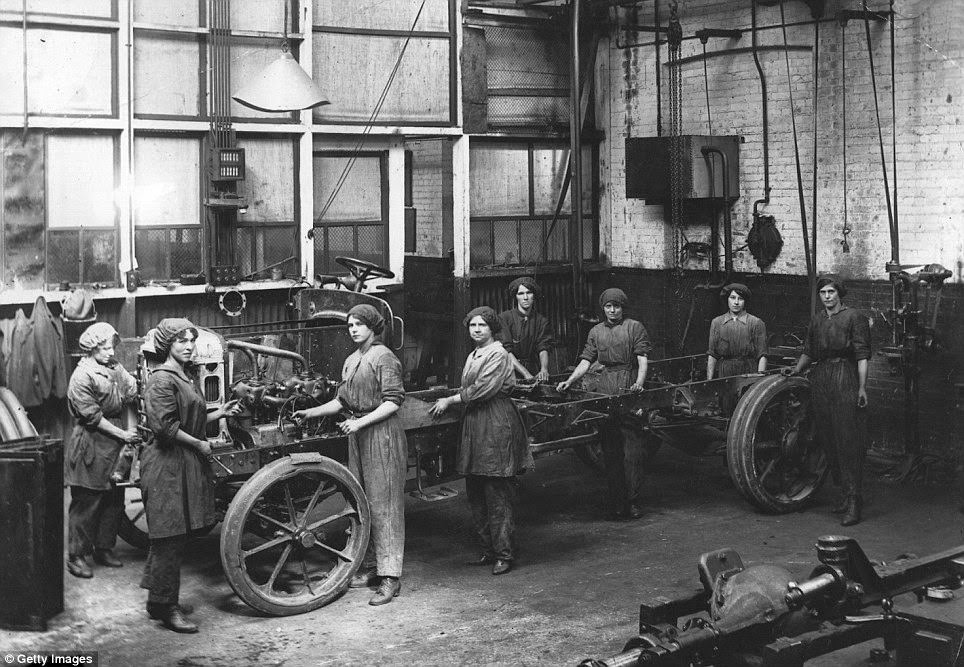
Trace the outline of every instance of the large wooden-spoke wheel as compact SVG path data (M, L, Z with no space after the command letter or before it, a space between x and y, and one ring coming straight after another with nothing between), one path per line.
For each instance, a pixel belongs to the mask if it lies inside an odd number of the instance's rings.
M752 386L740 399L729 425L727 437L727 458L730 475L740 492L759 509L769 513L786 513L800 509L816 494L826 477L829 468L826 453L817 445L810 408L810 385L807 379L797 376L770 375Z
M257 472L243 485L228 507L222 526L220 551L224 572L234 592L250 606L265 614L283 616L303 613L325 605L343 592L360 566L368 544L370 527L370 513L367 499L359 483L345 466L316 454L294 454L274 461Z
M149 539L147 527L146 511L140 488L136 486L128 486L125 490L124 512L121 517L118 529L118 535L131 546L146 551L149 547Z

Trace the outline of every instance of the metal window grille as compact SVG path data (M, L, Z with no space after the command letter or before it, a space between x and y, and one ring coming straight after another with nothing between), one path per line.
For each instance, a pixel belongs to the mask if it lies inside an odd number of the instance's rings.
M263 269L294 255L295 258L277 266L288 276L298 275L300 263L299 259L298 226L293 223L258 223L239 227L237 231L237 257L242 276L264 272L258 277L268 277L269 271Z
M553 28L505 25L485 27L488 106L488 124L492 129L511 128L565 130L569 124L569 48L565 33Z
M367 261L380 265L387 265L386 229L382 221L371 223L355 223L347 224L329 223L315 227L314 236L315 270L320 273L333 274L346 273L346 269L335 262L336 256L348 256Z
M527 216L506 218L475 218L471 219L470 236L471 245L470 260L472 269L489 266L503 266L564 263L570 261L568 230L569 216L561 216L552 228L552 216ZM595 259L595 217L583 216L583 260Z
M202 270L202 256L203 252L201 228L199 226L173 227L155 227L135 229L134 237L135 243L135 252L142 278L146 280L164 280L179 279L182 274L196 274Z

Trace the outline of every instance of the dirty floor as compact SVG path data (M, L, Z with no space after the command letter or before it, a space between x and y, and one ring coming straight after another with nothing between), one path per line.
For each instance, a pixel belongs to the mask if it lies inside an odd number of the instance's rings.
M137 587L145 555L121 542L117 552L126 565L117 571L96 567L94 579L80 580L66 574L65 611L53 619L45 633L0 631L0 652L38 650L97 650L101 665L422 665L483 664L573 665L585 657L603 657L619 651L636 630L639 604L656 596L676 596L699 586L696 565L700 553L726 546L737 549L747 563L777 563L804 578L817 563L812 546L818 536L843 531L829 511L831 492L825 488L818 504L806 512L780 516L760 515L741 499L729 480L723 458L696 459L664 447L652 462L645 493L647 514L632 524L601 521L604 480L568 452L538 460L536 470L524 476L517 525L519 552L516 570L496 578L486 569L463 564L475 553L469 532L465 495L433 503L408 498L406 559L402 593L392 604L376 608L366 604L371 592L352 590L326 607L302 616L263 618L236 598L222 575L218 551L218 530L194 543L183 572L182 600L198 608L192 618L202 626L198 635L177 635L148 620L144 610L145 592ZM870 480L865 521L844 533L856 538L871 558L887 560L906 552L926 555L964 542L955 494L945 487L886 484ZM826 656L814 665L866 665L868 644L842 655Z

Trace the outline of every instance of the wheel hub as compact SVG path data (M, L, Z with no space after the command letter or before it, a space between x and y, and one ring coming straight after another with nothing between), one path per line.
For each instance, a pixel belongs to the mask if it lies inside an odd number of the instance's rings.
M315 545L317 541L316 536L311 531L303 530L295 534L295 539L303 548L309 548Z

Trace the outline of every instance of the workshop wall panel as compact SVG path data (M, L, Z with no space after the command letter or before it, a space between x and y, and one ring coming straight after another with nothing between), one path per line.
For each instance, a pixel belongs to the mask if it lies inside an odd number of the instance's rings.
M327 26L338 26L371 30L409 30L418 15L418 22L414 24L417 31L448 31L450 26L449 20L451 0L425 0L424 7L422 0L394 0L390 3L375 3L364 5L342 2L338 0L313 0L314 21L316 25ZM421 14L418 14L421 5Z
M134 111L137 116L160 115L197 117L202 114L203 73L201 65L205 46L197 35L137 31L135 34L133 92Z

